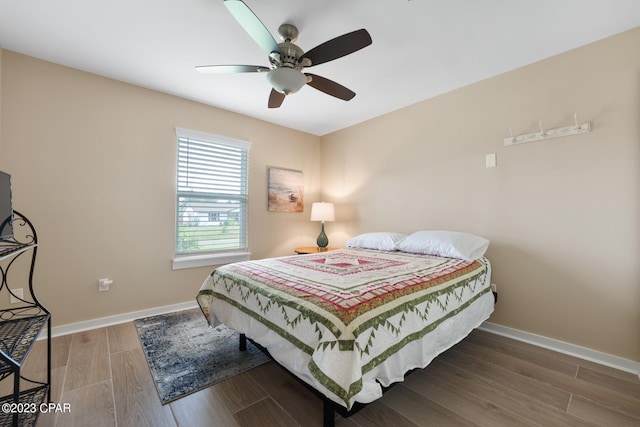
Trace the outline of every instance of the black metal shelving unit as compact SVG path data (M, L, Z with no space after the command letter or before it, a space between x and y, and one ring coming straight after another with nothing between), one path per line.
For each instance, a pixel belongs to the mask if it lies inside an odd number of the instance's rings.
M0 384L2 390L13 390L8 394L0 399L0 427L11 426L35 426L40 412L40 404L51 402L51 314L37 299L33 286L33 277L38 245L37 235L31 221L15 210L12 222L14 238L10 241L0 241L0 295L7 295L6 300L0 299L0 383L13 381L11 387ZM37 339L46 328L47 338L47 365L46 380L37 380L26 377L23 368L28 355ZM25 268L25 262L29 271L27 279L18 282L22 284L9 286L9 273L17 268ZM25 294L21 295L14 290L22 287Z

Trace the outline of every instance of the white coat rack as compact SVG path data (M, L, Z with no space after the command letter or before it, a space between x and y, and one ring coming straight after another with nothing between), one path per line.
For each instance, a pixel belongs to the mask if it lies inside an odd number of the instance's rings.
M591 128L590 122L586 122L580 125L578 123L577 114L574 114L574 124L567 126L553 129L543 130L542 121L539 121L540 131L527 134L524 134L514 137L510 128L510 132L511 136L504 139L504 146L508 146L537 141L573 135L590 132Z

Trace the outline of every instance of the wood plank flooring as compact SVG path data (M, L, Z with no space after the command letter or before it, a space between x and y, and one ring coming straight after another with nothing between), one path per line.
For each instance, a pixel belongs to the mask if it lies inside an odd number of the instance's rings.
M336 425L340 427L368 426L510 426L640 426L640 380L634 375L481 331L474 331L469 337L437 358L431 365L410 375L381 398L348 419L337 416ZM69 404L72 411L65 413L46 413L40 417L38 426L55 427L80 426L125 426L174 427L211 426L234 427L322 426L322 405L318 398L272 362L164 406L160 404L134 325L130 323L53 338L53 396L55 401ZM27 367L32 375L44 377L45 345L39 341L28 358Z

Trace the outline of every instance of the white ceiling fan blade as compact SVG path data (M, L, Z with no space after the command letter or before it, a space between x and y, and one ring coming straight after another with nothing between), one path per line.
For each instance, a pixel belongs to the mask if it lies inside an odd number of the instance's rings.
M281 52L278 44L264 25L244 2L240 0L225 0L224 3L227 8L237 21L254 40L268 55L274 52Z
M270 71L270 68L262 66L250 65L204 65L202 66L195 66L196 70L202 73L236 73L259 72L266 72Z

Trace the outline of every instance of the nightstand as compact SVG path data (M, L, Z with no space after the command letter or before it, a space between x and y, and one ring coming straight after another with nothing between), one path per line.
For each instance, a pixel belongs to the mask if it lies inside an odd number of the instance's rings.
M298 254L308 254L324 252L331 251L339 249L337 248L327 247L327 248L321 251L317 246L312 246L308 247L299 247L294 249L294 251Z

